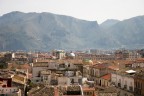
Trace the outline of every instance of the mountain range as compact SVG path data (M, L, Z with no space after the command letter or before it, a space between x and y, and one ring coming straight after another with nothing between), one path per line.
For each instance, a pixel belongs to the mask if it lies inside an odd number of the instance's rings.
M144 16L139 16L128 19L122 21L111 19L107 20L101 24L98 24L97 21L89 21L78 19L73 17L43 12L44 13L36 13L32 12L30 13L26 13L15 11L16 12L11 12L4 15L0 17L0 49L1 51L6 50L26 50L31 51L37 50L46 51L56 49L76 50L85 49L105 49L126 48L143 48L144 46Z

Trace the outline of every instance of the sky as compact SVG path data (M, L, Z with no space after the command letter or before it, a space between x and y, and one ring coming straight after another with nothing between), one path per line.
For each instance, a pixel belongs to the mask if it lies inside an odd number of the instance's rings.
M142 15L144 15L144 0L0 0L0 16L2 16L4 14L14 11L19 11L27 13L28 12L39 12L37 13L45 12L49 12L57 14L70 16L81 19L92 21L96 21L99 23L101 23L108 19L115 19L122 20L137 16Z

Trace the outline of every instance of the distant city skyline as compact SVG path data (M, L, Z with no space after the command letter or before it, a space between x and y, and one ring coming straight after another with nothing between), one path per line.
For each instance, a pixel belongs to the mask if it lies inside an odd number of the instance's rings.
M13 11L30 12L37 12L39 13L44 12L48 12L56 14L71 16L76 18L81 19L92 21L96 21L99 23L101 23L108 19L113 19L122 20L137 16L142 15L144 15L144 0L0 0L0 16L2 16L2 15Z

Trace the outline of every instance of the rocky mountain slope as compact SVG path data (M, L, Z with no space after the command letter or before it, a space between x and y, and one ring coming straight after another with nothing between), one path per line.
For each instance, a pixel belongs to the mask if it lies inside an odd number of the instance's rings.
M106 49L110 48L127 47L131 47L133 44L138 45L143 45L144 43L143 37L144 35L144 16L140 16L136 17L126 20L122 21L117 21L117 19L115 24L114 22L108 23L108 22L102 25L97 25L99 24L95 21L90 21L82 20L67 16L53 14L51 13L29 13L15 12L11 12L0 17L0 50L40 50L45 51L55 49L62 49L75 50L80 49L97 48L101 48Z

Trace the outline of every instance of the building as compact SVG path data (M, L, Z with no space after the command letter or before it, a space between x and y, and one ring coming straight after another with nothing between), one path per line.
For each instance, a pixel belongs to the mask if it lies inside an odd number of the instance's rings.
M115 60L115 55L113 54L99 54L101 55L93 54L81 53L77 53L75 59L82 60L86 59L95 60Z
M64 59L66 56L66 54L64 50L55 50L51 53L53 53L53 57L54 56L58 59Z
M52 86L38 86L34 88L33 88L28 92L27 93L28 96L58 96L55 91L54 87Z
M135 88L134 79L134 75L136 71L132 70L126 70L128 71L120 70L115 73L112 73L111 76L111 81L113 85L114 86L120 91L119 95L120 93L120 96L134 96L134 86Z
M82 80L82 73L76 69L78 69L78 68L75 64L69 63L62 63L50 62L48 63L34 63L32 67L32 81L35 82L40 83L44 83L52 85L64 84L71 85L71 83L77 83L81 84ZM66 79L63 81L61 80Z
M95 88L86 87L82 87L84 96L96 96L95 92Z
M12 78L7 76L4 76L4 75L0 77L0 95L14 96L21 96L21 91L18 87L14 86L16 87L12 86Z
M98 79L102 76L106 75L108 73L107 69L108 65L107 63L98 64L100 63L93 65L90 66L89 73L89 77L90 75L89 79L94 81L94 80Z
M82 87L79 85L70 85L66 86L68 85L64 86L57 86L57 87L45 85L46 86L37 86L37 87L32 89L28 92L28 96L84 96Z
M84 96L83 90L81 85L70 85L66 86L59 86L58 88L59 92L59 96Z
M114 87L107 87L109 88L105 88L104 90L97 90L96 93L97 96L119 96L119 91ZM123 94L123 96L124 96L124 95Z
M101 87L103 87L107 88L111 86L111 74L107 74L105 75L100 78L101 80Z
M14 52L16 53L12 53L12 60L14 61L18 64L24 64L30 62L28 60L27 53L23 52Z
M141 58L141 54L137 51L139 50L116 50L115 53L116 59L119 60L135 60L139 58Z
M50 75L47 70L49 66L49 64L47 63L36 63L32 64L31 68L32 66L32 81L38 83L43 82L43 80L40 80L44 78L43 76L45 76L45 79L50 77L48 76ZM41 71L46 71L44 72ZM55 67L55 64L54 65ZM41 74L42 73L44 74ZM45 80L44 79L44 81L45 81Z
M144 72L142 71L138 72L140 73L135 74L134 78L134 82L135 88L134 87L135 93L135 95L138 96L144 96Z

